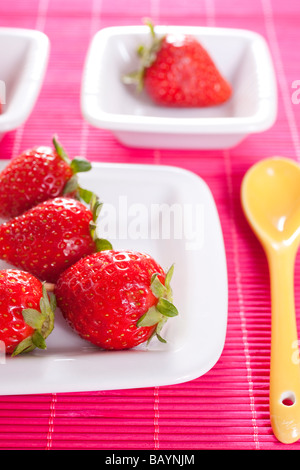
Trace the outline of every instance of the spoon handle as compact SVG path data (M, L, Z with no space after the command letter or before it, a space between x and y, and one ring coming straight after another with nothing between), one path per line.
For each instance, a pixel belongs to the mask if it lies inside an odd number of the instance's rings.
M270 386L270 418L273 431L278 440L284 443L292 443L300 439L300 373L297 328L295 313L294 288L294 272L295 254L290 248L283 251L273 250L269 252L268 257L270 271L272 312L271 345Z

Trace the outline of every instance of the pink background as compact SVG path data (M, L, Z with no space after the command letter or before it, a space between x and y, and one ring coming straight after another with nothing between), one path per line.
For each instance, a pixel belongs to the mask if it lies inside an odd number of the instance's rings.
M218 362L206 375L185 384L136 390L21 396L0 396L0 449L240 449L300 449L300 442L287 446L280 444L273 436L269 421L268 404L270 312L268 269L261 248L245 221L241 209L239 196L240 184L245 171L258 160L277 154L300 160L299 122L300 106L292 103L292 82L300 78L300 2L295 0L199 0L81 0L14 0L0 3L0 26L33 28L45 32L51 40L51 54L46 77L38 101L28 121L15 132L8 133L0 143L0 158L11 158L27 148L40 144L50 145L52 134L57 133L71 155L84 155L92 161L175 165L195 172L207 182L216 201L223 230L228 264L229 294L228 329L224 350ZM89 41L96 31L106 26L139 24L143 16L151 16L155 23L248 28L263 35L269 44L278 80L279 117L271 130L248 138L233 150L204 151L142 150L126 148L117 142L110 132L94 129L82 120L79 103L82 69ZM300 306L300 267L297 259L296 274L296 307Z

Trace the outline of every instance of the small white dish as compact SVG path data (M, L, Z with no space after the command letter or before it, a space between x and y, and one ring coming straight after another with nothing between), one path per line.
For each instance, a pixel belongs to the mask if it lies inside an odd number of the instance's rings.
M4 135L6 132L14 130L25 122L28 118L34 106L39 94L48 62L49 50L49 38L43 33L35 30L16 28L0 28L0 101L2 104L2 112L0 115L0 137Z
M167 385L189 381L202 375L214 366L223 350L227 324L227 272L224 246L220 223L213 197L206 183L195 174L182 169L164 166L119 164L94 164L92 171L80 176L81 185L96 192L104 203L99 222L99 234L110 239L115 249L130 249L148 252L166 269L176 263L172 283L175 304L179 311L179 315L169 320L162 331L162 335L167 341L166 345L154 340L148 346L142 345L135 349L124 351L103 351L80 339L65 322L58 309L56 313L55 329L47 339L48 350L34 350L29 354L12 358L0 356L0 395L8 395L124 389ZM0 269L9 267L1 260ZM1 161L0 171L7 162Z
M265 131L273 125L277 112L277 89L273 66L269 50L265 40L258 34L247 30L220 28L173 26L157 26L155 30L159 36L171 32L193 35L208 50L220 71L233 87L233 95L228 102L220 106L206 108L182 109L172 109L154 104L145 93L137 94L133 87L123 84L120 77L137 69L138 61L136 54L137 46L150 40L149 28L145 26L126 26L105 28L96 33L91 42L87 55L83 75L81 95L81 107L84 118L93 126L111 130L122 143L128 146L147 148L208 149L227 148L235 146L249 134Z

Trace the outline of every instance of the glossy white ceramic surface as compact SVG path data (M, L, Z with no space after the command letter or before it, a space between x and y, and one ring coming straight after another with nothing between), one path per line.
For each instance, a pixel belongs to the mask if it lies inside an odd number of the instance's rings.
M0 28L0 100L2 104L2 112L0 115L0 135L4 135L6 132L14 130L25 122L29 117L38 97L44 78L48 61L50 45L48 37L44 33L34 30L15 28Z

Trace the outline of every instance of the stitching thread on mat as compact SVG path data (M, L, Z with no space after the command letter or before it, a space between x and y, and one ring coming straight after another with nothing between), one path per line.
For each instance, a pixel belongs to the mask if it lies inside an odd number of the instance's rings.
M256 449L260 448L258 436L258 431L254 398L252 374L250 352L249 354L248 336L244 308L244 298L242 290L241 274L239 262L238 247L238 240L234 222L231 225L231 235L233 244L235 280L237 289L239 308L240 322L241 320L242 337L244 348L244 353L246 361L248 387L250 402L250 408L252 417L253 437ZM227 183L227 187L229 196L229 205L230 217L232 221L234 212L233 207L233 192L231 171L230 156L229 151L225 150L224 155L225 167ZM205 4L206 6L207 21L210 26L215 26L215 7L214 0L206 0Z
M250 400L250 408L252 417L253 437L256 449L259 449L258 431L256 415L255 404L253 389L253 385L251 363L251 359L249 351L248 336L244 307L244 298L242 288L241 274L238 251L238 239L235 226L233 219L233 192L229 151L224 151L225 168L227 180L227 185L229 197L229 205L230 217L232 222L230 226L233 245L234 259L235 282L236 282L238 301L243 343L247 374L248 388Z
M154 434L153 439L154 437L154 449L159 449L159 387L155 387L154 390ZM152 20L154 24L159 23L160 9L160 0L151 0L150 7L150 13ZM154 164L160 164L160 159L161 155L159 150L154 150L153 154Z
M159 449L159 387L155 387L154 390L154 449Z
M100 29L101 23L102 4L102 0L93 0L92 5L91 19L90 28L90 37L92 38L95 33ZM88 148L89 126L85 120L82 120L81 132L80 143L80 155L86 158Z
M46 450L50 450L52 448L53 440L54 426L54 422L55 414L56 410L55 410L57 399L56 393L53 393L52 396L50 406L50 414L48 424L48 430L47 437Z

